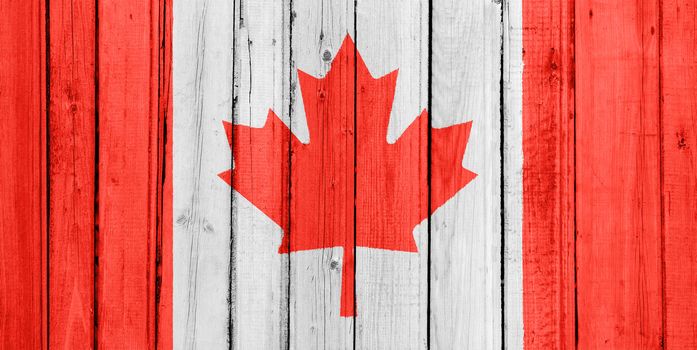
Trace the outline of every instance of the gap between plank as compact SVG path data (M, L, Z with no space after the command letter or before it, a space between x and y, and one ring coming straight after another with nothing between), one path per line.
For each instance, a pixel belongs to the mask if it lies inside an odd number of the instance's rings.
M504 6L507 6L507 1L495 0L500 6L501 44L499 53L500 57L499 103L500 133L499 147L500 157L500 214L500 238L501 242L500 249L500 307L501 319L500 323L501 333L501 349L506 350L505 324L506 320L505 309L505 249L506 245L505 234L506 215L505 196L505 152L504 148L505 140L505 111L504 107L505 103L504 84L504 46L506 29L504 22Z
M44 339L44 345L47 349L50 342L50 262L49 258L50 248L50 196L50 159L50 103L51 99L50 88L50 78L51 74L50 59L50 0L46 0L44 6L44 15L45 19L44 28L44 41L45 76L45 121L44 130L46 139L45 152L45 174L46 180L44 186L45 195L46 230L45 237L46 241L45 246L46 250L42 255L45 259L45 277L46 281L45 302L46 307L45 311L46 333L46 339Z
M287 200L288 210L288 223L287 228L288 232L284 233L288 235L288 255L287 280L286 311L286 349L290 349L291 335L291 285L292 281L291 236L291 213L292 207L291 202L292 190L292 143L293 133L292 129L293 123L293 107L295 100L295 89L293 89L293 31L295 14L294 9L294 4L293 0L289 0L288 8L289 18L289 23L288 27L289 33L288 39L289 57L288 63L289 67L288 72L289 95L288 108L289 125L288 154L288 196Z
M427 109L428 113L427 124L427 215L427 282L427 304L426 327L426 349L431 349L431 271L432 259L431 255L432 243L432 208L431 199L432 195L431 186L432 181L431 176L432 171L431 167L432 155L432 120L433 116L432 105L432 67L433 47L432 43L433 39L433 0L428 0L428 27L427 43L428 47L427 54Z
M353 121L353 183L353 267L353 330L352 335L353 339L352 344L354 350L356 349L357 330L356 325L356 320L358 316L357 305L357 287L356 282L357 260L357 225L356 214L357 210L356 206L357 190L357 149L358 151L357 142L357 120L358 116L357 109L357 94L359 90L357 85L358 43L358 32L357 27L358 19L357 14L358 0L354 0L353 7L353 25L354 42L353 59L354 64L353 71L353 84L354 88L353 101L353 110L354 114ZM346 252L344 252L343 260L346 256Z
M661 336L660 345L662 349L667 349L667 336L666 332L667 318L666 287L666 276L665 221L665 203L664 199L665 195L664 174L664 159L665 155L664 138L662 86L662 60L663 34L663 0L657 0L658 10L658 49L658 127L659 149L659 187L661 194L659 199L660 215L660 242L661 276Z
M99 304L98 299L99 246L99 139L99 45L99 1L95 0L95 8L94 57L94 113L95 121L94 126L95 130L94 147L94 158L95 163L94 170L94 208L93 216L94 222L93 253L94 257L93 272L93 348L98 350L98 308Z
M232 155L230 161L231 176L230 201L230 224L229 258L228 279L228 335L228 349L231 350L235 348L234 343L234 313L235 309L234 305L235 301L234 295L236 292L235 275L235 215L235 201L234 190L232 186L232 171L234 161ZM238 22L236 20L238 16L236 2L232 6L233 27L232 50L232 82L231 93L232 97L231 110L231 122L230 135L231 155L233 151L235 136L234 128L235 122L235 113L237 106L237 101L235 87L237 78L236 74L237 58L237 37L239 28L235 26ZM240 7L243 0L239 0Z

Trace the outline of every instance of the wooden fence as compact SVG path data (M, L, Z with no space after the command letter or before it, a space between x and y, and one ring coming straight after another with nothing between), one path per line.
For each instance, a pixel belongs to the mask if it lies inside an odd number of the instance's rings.
M0 111L0 329L0 349L87 348L146 349L344 349L576 349L697 349L697 178L694 174L697 100L697 2L693 0L469 0L140 0L0 0ZM460 168L443 165L455 155Z

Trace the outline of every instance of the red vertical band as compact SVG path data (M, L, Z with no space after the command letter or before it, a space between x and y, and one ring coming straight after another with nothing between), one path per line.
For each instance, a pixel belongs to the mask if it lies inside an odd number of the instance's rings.
M146 2L98 1L98 73L99 129L98 198L99 204L97 246L98 261L97 278L97 340L100 347L109 347L114 344L133 349L153 348L155 343L156 315L158 212L161 208L157 201L161 198L160 145L159 98L160 8L159 1Z
M680 0L663 0L661 39L661 78L663 181L664 249L665 336L664 347L671 349L697 349L697 309L695 302L697 295L697 236L694 229L697 218L697 179L695 175L697 163L697 138L697 126L695 122L697 111L697 64L695 53L697 46L697 29L694 24L697 13L694 1Z
M577 224L578 348L658 349L662 341L662 315L660 151L658 62L659 10L658 0L639 0L616 2L593 0L577 0L576 5L576 93L577 119L576 128Z
M46 271L45 250L46 246L45 135L46 106L45 97L45 9L42 1L22 1L0 0L3 18L0 22L0 108L2 112L0 134L0 220L0 348L15 349L38 349L46 346L46 295L45 291Z
M50 136L49 151L49 253L49 347L83 349L91 348L94 343L94 243L95 125L95 1L74 1L60 0L50 2L49 90L50 94L49 123L48 131Z
M523 291L524 345L526 349L574 349L574 245L574 129L573 0L523 0L523 57L524 61L523 84Z

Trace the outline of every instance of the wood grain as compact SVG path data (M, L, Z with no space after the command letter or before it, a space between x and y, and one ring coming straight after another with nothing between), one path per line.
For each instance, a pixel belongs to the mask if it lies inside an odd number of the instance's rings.
M158 186L161 186L161 193L158 203L159 207L158 214L157 260L156 299L157 304L156 333L156 349L174 349L173 338L173 205L173 78L172 73L173 57L172 53L173 13L172 8L174 0L160 0L158 12L159 44L159 87L159 127L158 134L159 140L158 155Z
M220 0L202 0L198 1L178 1L174 3L173 54L174 103L173 138L173 205L174 225L173 338L175 348L227 348L231 328L236 326L229 323L231 219L231 189L217 174L231 167L231 154L222 121L231 118L233 103L233 37L234 15L232 2Z
M155 342L157 230L159 149L158 93L159 5L157 1L126 5L122 2L100 1L98 5L98 109L99 141L97 170L99 181L98 185L97 282L97 346L104 348L152 348Z
M694 53L697 46L695 19L697 12L694 2L678 0L663 0L662 4L661 39L660 45L661 55L661 116L662 192L664 279L664 347L668 349L697 348L697 309L694 302L697 291L697 239L694 234L694 224L697 220L697 181L695 177L697 160L695 152L697 132L695 121L697 114L697 61Z
M46 106L45 9L42 1L9 1L0 1L0 9L5 17L0 23L0 107L3 113L0 135L4 145L0 149L0 224L0 315L0 349L30 348L37 349L47 347L46 242L47 216L46 209Z
M576 4L576 179L578 348L659 348L662 341L661 213L658 54L658 1L648 0L610 3L596 0L578 0Z
M430 314L430 349L466 348L487 349L500 348L502 339L501 322L500 257L502 229L501 222L501 162L500 157L501 137L500 94L502 31L502 4L487 0L459 2L437 0L433 2L432 23L431 95L432 123L435 129L472 120L472 131L462 165L477 174L476 178L452 199L435 212L431 219Z
M0 131L0 348L249 348L346 349L690 348L697 347L695 264L697 245L691 226L697 218L693 117L697 78L695 7L690 0L635 0L611 3L603 0L420 1L374 0L216 0L124 2L67 0L14 2L0 0L6 19L0 25L0 106L7 115ZM375 225L405 220L409 208L428 210L418 193L428 193L428 183L415 182L403 187L399 177L427 170L426 144L441 130L471 121L472 128L462 166L478 176L412 231L417 251L373 249L366 242L380 241ZM230 147L254 155L259 143L228 140L223 121L258 129L266 123L270 110L281 119L274 140L300 140L284 162L265 164L260 156L255 166L278 169L290 189L276 194L289 223L288 241L283 241L283 228L217 175L235 166ZM419 120L417 137L409 139L409 160L384 152L362 134L391 90L362 90L384 75L397 82L384 141L394 145L415 121L430 116L433 129ZM403 193L416 193L417 203L375 224L396 202L369 186L372 181ZM336 85L322 85L345 39L357 44L332 80ZM303 248L299 232L308 225L322 248ZM456 147L461 138L430 144L431 150ZM300 152L316 144L322 156L301 159ZM361 57L373 79L367 79L351 62ZM320 101L326 86L338 87L329 103ZM435 185L429 196L446 197L446 191ZM355 299L342 293L347 284L355 285ZM350 197L354 176L356 188L372 188ZM387 168L401 172L386 179Z
M356 133L357 163L364 168L357 172L357 190L381 180L385 185L381 190L404 194L419 193L412 197L421 198L415 203L400 203L402 217L386 218L382 209L393 207L389 196L382 196L375 191L357 193L357 204L366 203L364 208L357 207L356 219L359 232L361 223L409 221L410 211L417 210L423 218L428 213L427 154L428 123L419 123L421 114L427 107L428 69L428 3L416 1L388 1L358 0L356 4L356 42L358 50L372 76L378 78L397 71L394 101L385 88L381 94L371 91L364 93L365 86L357 86L357 129ZM426 347L427 341L426 331L428 282L427 278L428 260L427 220L422 224L411 228L418 252L409 252L357 247L355 275L357 315L355 321L357 331L355 349L421 349ZM371 120L381 117L370 108L379 103L386 100L392 107L387 130L377 130L382 137L374 140L364 133ZM400 159L398 154L389 152L391 148L380 147L380 143L394 144L412 123L418 128L418 136L406 141L401 140L400 145L411 150L410 159ZM382 169L392 168L401 169L401 174L420 173L420 181L403 188L393 173L391 181L379 178ZM378 240L388 231L378 226L372 226L369 231L372 239Z
M503 280L503 333L502 344L505 349L522 349L524 340L523 299L524 288L523 259L523 191L524 187L523 182L523 67L523 0L514 0L503 3L503 61L502 70L504 119L503 124L503 201L504 208L503 227L504 231L502 260L504 273Z
M95 114L95 1L69 1L51 1L50 10L50 102L48 131L50 135L49 154L50 161L48 190L50 194L49 201L49 307L50 333L49 346L59 348L91 348L94 344L94 282L95 265L94 246L95 220L94 216L95 172L95 139L96 135Z
M349 257L342 247L294 252L290 257L290 349L353 348L353 318L340 317L342 270L331 266L342 266L341 262ZM340 0L315 0L310 1L294 1L291 12L294 17L291 25L292 35L291 44L292 53L291 64L291 131L303 143L315 142L324 145L330 150L332 139L340 145L353 145L346 135L325 135L319 133L312 135L308 126L307 109L298 80L298 69L313 77L325 77L347 33L353 36L354 20L354 5L352 1ZM345 230L352 217L347 216L341 202L330 203L325 212L306 214L319 216L327 225L338 224L333 230ZM354 75L345 71L341 76L345 86L353 86ZM324 159L317 159L321 163L325 163L336 157L336 162L342 162L341 154L326 154ZM299 176L293 170L295 160L291 158L291 191ZM296 223L291 219L290 233L292 237ZM292 198L295 194L291 192L291 218L294 210ZM342 155L353 157L353 146L349 153ZM320 115L322 119L332 117Z
M546 348L575 349L574 248L574 126L573 1L523 1L523 45L524 51L522 135L523 156L522 179L523 201L522 230L524 295L523 300L524 348ZM601 116L592 120L602 120Z
M258 348L288 349L289 330L289 289L290 271L288 254L279 254L283 230L246 199L234 190L233 197L232 228L232 257L233 271L231 296L232 306L232 346L239 349ZM235 104L232 117L233 123L259 128L268 121L270 109L288 125L290 124L290 2L267 0L238 0L235 7L234 86L233 92ZM290 181L287 162L270 164L252 159L252 163L259 168L274 169L285 176L279 180L285 184L286 193L277 193L275 199L287 218L289 201L288 185ZM252 154L256 151L252 145L255 140L242 140L233 132L236 151ZM276 135L274 144L285 143L282 147L288 151L290 131L286 129L283 135ZM259 184L268 188L269 183Z

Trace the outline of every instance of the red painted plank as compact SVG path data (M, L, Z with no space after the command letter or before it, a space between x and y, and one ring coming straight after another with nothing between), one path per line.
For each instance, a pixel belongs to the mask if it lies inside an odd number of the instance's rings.
M160 155L158 110L159 70L159 2L98 1L98 73L99 128L98 197L99 202L97 248L98 261L97 282L97 339L99 347L136 349L153 348L155 343L156 298L157 218L161 176L158 172Z
M574 148L573 144L574 126L573 14L574 0L523 0L523 43L524 53L523 94L523 291L524 345L526 349L575 349L574 260Z
M159 112L160 124L163 128L160 133L160 149L163 153L161 167L164 182L161 203L161 210L158 214L160 218L160 226L158 242L159 261L158 274L158 283L160 287L157 296L158 306L157 331L157 349L173 349L173 343L173 260L173 188L172 175L173 163L172 152L173 140L172 136L173 126L172 65L172 0L160 0L159 35L160 35L159 68L160 83L159 88Z
M95 1L81 1L61 0L50 2L50 57L49 160L49 249L48 256L50 264L49 277L49 325L50 333L49 346L64 349L91 348L94 343L94 210L95 146L94 67L95 63Z
M662 0L661 69L663 178L663 213L664 217L665 345L667 349L697 349L697 308L694 303L697 298L697 238L694 233L697 220L697 156L696 149L697 125L695 119L697 115L697 31L695 25L697 10L693 0Z
M662 306L660 182L658 51L658 29L659 10L657 0L612 1L578 0L576 6L576 101L577 111L576 134L576 165L578 343L578 348L655 349L660 347L662 332Z
M46 275L46 215L45 112L45 11L42 1L24 1L0 0L0 13L4 14L0 25L0 108L2 112L0 132L0 211L0 295L0 349L37 349L46 347L46 295L45 291Z

